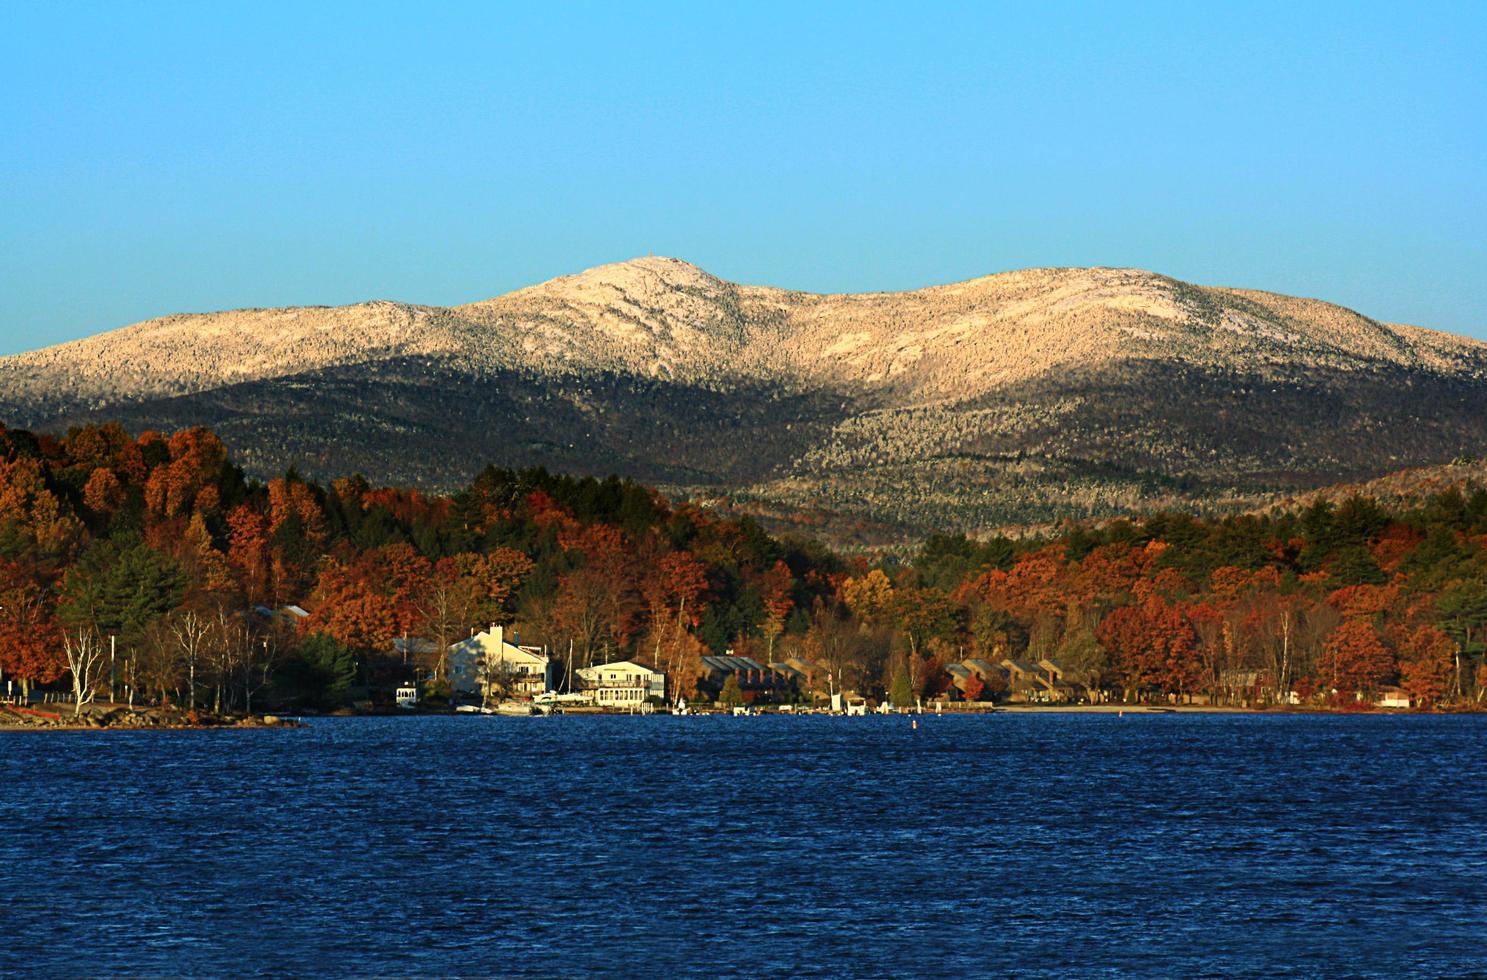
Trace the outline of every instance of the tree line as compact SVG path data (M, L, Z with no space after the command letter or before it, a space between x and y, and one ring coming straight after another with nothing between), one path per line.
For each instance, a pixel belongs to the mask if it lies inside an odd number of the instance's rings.
M495 622L574 668L625 656L666 671L673 694L696 695L704 654L732 650L768 663L786 660L809 667L812 688L884 698L989 697L1000 694L997 675L974 676L957 687L947 667L967 659L1059 662L1089 698L1353 704L1397 683L1420 705L1480 703L1487 688L1487 490L1449 487L1417 506L1388 508L1368 498L1213 520L1164 513L1021 540L935 535L907 560L844 557L807 538L769 536L749 519L726 517L635 483L488 467L463 490L446 496L371 485L357 476L322 484L291 471L264 484L247 479L209 429L133 435L112 424L76 428L59 437L0 427L0 692L65 685L79 702L98 697L227 712L267 705L336 706L415 672L433 696L448 696L447 646Z

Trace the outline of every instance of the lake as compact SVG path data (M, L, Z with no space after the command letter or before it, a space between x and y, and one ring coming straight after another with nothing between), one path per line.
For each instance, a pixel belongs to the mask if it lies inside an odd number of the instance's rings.
M436 717L312 719L307 729L0 734L0 973L522 974L1268 976L1449 975L1487 968L1487 717L1001 714L935 717L799 717Z

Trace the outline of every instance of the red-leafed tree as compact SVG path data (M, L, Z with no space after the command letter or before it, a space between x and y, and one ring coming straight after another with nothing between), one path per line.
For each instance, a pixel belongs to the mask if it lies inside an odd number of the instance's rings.
M1400 685L1417 705L1430 706L1439 702L1448 690L1454 669L1455 644L1447 634L1435 626L1425 625L1416 629L1407 639L1399 667Z
M243 595L249 603L261 603L269 600L270 561L269 554L269 522L267 518L244 503L236 507L227 515L228 537L227 560Z
M94 468L84 486L83 497L84 507L103 518L113 514L124 501L128 492L112 469L104 466Z
M1363 619L1351 619L1342 623L1325 642L1318 666L1320 679L1341 694L1370 693L1387 680L1395 671L1394 657L1372 624Z
M431 573L430 565L410 544L398 543L361 554L348 563L332 563L323 570L313 603L315 608L305 625L308 632L325 632L352 649L391 652L393 639L406 634L416 635L421 622L420 590Z
M562 638L572 652L572 666L592 666L596 652L612 632L608 619L608 584L603 576L590 567L582 567L560 578L550 613L551 626L556 638Z
M637 628L643 603L637 584L639 576L636 559L621 531L609 525L594 524L586 527L572 539L573 545L585 555L584 565L580 572L566 577L570 584L569 599L575 599L582 594L584 604L597 599L600 636L617 652L626 647Z
M673 698L687 690L689 685L681 675L696 645L687 628L697 625L703 606L702 596L707 586L706 567L687 552L670 552L650 564L640 584L640 590L648 608L649 632L645 645L655 667L667 675ZM696 666L700 672L700 659Z
M764 613L759 629L766 642L766 659L772 661L774 644L783 631L786 620L794 605L791 593L795 582L789 568L783 561L777 561L762 577L759 586Z
M1096 632L1097 639L1111 654L1129 689L1184 694L1193 690L1199 674L1198 637L1192 625L1182 611L1159 596L1153 596L1139 605L1123 607L1114 611L1101 623Z
M299 480L284 478L270 481L267 487L269 500L269 559L268 566L270 595L275 606L300 599L312 581L314 568L324 551L327 539L327 529L324 511L311 488Z
M23 692L28 692L32 683L49 683L58 679L66 671L66 662L61 653L61 631L54 617L49 594L36 572L19 563L0 558L0 674L20 681Z
M512 599L534 567L533 561L525 554L512 548L501 547L480 558L474 565L471 571L480 585L480 593L486 603L489 616L493 621L507 619Z
M1346 618L1367 618L1380 616L1399 600L1400 584L1396 582L1385 586L1363 585L1346 586L1332 592L1326 600Z

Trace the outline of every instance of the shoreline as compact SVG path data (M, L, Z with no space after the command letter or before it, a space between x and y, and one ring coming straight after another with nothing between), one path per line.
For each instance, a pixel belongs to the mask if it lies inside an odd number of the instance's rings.
M0 706L0 732L38 732L71 731L82 732L201 731L304 727L300 719L270 714L227 715L221 716L197 712L190 721L186 714L172 709L148 708L131 708L126 705L95 702L84 706L81 714L75 714L71 705L49 703L46 707L58 707L58 711L6 704Z
M1438 716L1487 714L1487 708L1458 710L1382 709L1351 711L1321 707L1281 706L1265 708L1231 706L1122 704L1048 705L1013 704L975 710L931 710L882 713L873 712L866 717L884 717L1030 715L1212 715L1305 715ZM299 729L307 727L306 716L259 715L189 722L179 715L152 716L136 711L119 720L116 709L108 709L92 721L71 717L70 709L60 713L43 713L34 720L25 720L13 707L0 705L0 734L12 732L196 732L271 729ZM733 717L729 711L700 711L683 716L675 716L666 711L644 716L627 712L574 712L575 716L632 717ZM433 712L402 713L332 714L307 716L312 718L379 717L425 718L430 717L456 717L455 713ZM824 711L765 711L750 717L849 717Z

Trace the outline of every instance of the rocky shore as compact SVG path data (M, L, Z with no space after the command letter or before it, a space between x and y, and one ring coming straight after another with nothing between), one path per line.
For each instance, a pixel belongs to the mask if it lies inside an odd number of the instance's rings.
M301 721L272 715L220 715L204 711L185 711L173 708L134 707L118 704L85 704L80 713L75 712L73 706L64 704L49 704L37 707L0 705L0 731L45 730L121 730L257 728L272 727L301 727Z

